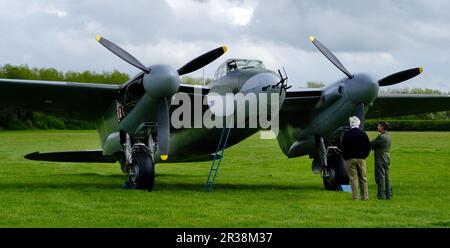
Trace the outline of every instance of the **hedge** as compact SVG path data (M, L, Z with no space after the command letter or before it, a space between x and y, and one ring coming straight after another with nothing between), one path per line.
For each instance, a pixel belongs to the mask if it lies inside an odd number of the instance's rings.
M390 126L390 130L395 131L450 131L450 120L388 120L389 126ZM377 130L377 123L382 120L368 119L365 123L365 129L369 131L372 130Z

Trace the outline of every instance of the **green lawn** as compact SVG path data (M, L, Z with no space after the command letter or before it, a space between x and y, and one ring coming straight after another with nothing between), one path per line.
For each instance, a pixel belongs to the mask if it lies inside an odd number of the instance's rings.
M391 202L376 200L376 188L373 172L373 155L367 160L370 201L352 201L350 193L324 191L320 176L311 174L311 162L307 157L288 159L281 153L276 140L260 140L257 135L225 151L225 157L222 163L213 193L202 192L210 166L210 162L175 164L161 164L157 166L156 186L153 193L120 189L124 179L118 164L91 164L32 162L24 159L23 155L36 151L48 151L90 149L99 147L97 135L94 131L36 131L10 132L2 131L0 135L0 227L450 227L450 133L426 132L422 133L404 132L393 132L392 171L394 198ZM370 138L375 137L376 133L370 132Z

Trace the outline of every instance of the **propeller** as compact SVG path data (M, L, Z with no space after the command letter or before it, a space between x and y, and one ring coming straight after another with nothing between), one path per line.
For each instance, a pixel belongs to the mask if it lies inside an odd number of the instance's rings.
M226 53L228 49L227 46L222 46L217 48L203 54L192 60L177 70L180 76L186 74L190 73L199 69L207 65L215 60L225 53ZM123 49L114 43L104 38L97 34L96 40L106 48L125 61L147 73L151 70L148 68L133 56Z
M388 76L378 81L380 87L381 86L387 86L396 84L410 79L422 73L423 72L423 68L421 67L417 67L419 68L414 68L395 73Z
M350 79L354 77L353 76L344 66L334 54L318 40L312 36L311 35L310 40L322 54L340 70L350 78Z
M106 48L119 57L123 59L123 60L136 67L149 74L150 70L150 69L145 66L139 61L134 57L123 49L118 46L112 42L98 35L97 34L96 39L96 40Z
M162 160L168 159L170 132L170 121L168 104L166 97L162 97L159 102L157 116L157 133L160 151L160 156ZM207 65L218 58L225 53L228 49L225 45L205 53L187 63L179 69L177 71L180 76L197 70ZM96 40L106 48L119 57L130 64L140 69L148 74L151 70L129 53L114 43L98 35L97 34Z
M157 133L160 151L160 158L165 161L168 157L169 147L170 129L169 110L166 98L162 97L159 103L157 117Z
M378 81L379 86L387 86L397 84L403 82L412 78L422 73L424 69L421 67L417 67L392 74ZM339 69L351 79L353 76L343 65L331 51L318 40L312 36L310 38L311 41L321 53Z
M217 48L210 51L192 60L180 68L178 69L178 73L180 76L197 70L207 65L215 60L225 53L226 53L228 49L225 45L221 47Z

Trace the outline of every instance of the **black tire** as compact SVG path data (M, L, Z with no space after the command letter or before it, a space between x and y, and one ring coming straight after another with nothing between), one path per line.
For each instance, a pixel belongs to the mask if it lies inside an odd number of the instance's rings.
M343 184L349 184L349 181L347 169L345 162L340 155L333 153L327 158L327 161L329 169L329 177L327 177L323 176L323 180L324 186L326 190L337 190L338 187Z
M136 152L133 157L134 163L129 169L127 181L128 188L135 189L139 189L143 190L152 191L154 184L155 174L154 163L152 157L146 152Z
M339 185L337 184L336 179L336 173L334 168L329 166L328 168L327 175L324 170L324 172L322 176L323 180L324 188L327 190L336 190Z

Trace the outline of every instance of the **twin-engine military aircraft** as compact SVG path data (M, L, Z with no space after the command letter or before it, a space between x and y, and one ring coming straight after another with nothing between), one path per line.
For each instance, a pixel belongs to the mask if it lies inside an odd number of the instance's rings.
M352 74L342 64L323 44L311 36L311 41L324 56L346 75L346 77L321 89L306 89L288 90L287 76L266 69L260 60L229 59L218 68L213 82L205 86L186 85L181 83L180 76L198 70L223 55L228 49L224 46L210 51L196 58L177 70L167 65L155 65L147 67L127 52L107 39L97 36L97 41L116 55L143 71L122 85L110 85L83 83L5 79L0 79L0 104L95 123L101 142L102 150L57 152L41 153L37 152L26 155L25 159L64 162L99 162L113 163L120 162L122 171L126 174L128 187L152 191L154 184L156 162L190 162L211 160L222 132L222 128L175 128L171 125L170 118L176 107L170 100L178 93L187 93L191 98L199 97L203 99L209 92L223 95L230 93L279 94L279 107L277 111L279 122L278 143L283 153L289 158L308 155L313 159L312 166L313 173L322 173L324 186L329 190L334 190L341 184L348 184L348 179L344 163L338 148L340 137L348 128L348 116L356 115L364 122L365 117L383 117L450 110L450 97L433 95L378 95L379 87L391 85L403 82L422 73L423 68L415 68L399 72L378 80L367 74ZM227 147L234 145L261 130L261 125L256 127L233 128L228 140ZM207 105L202 107L202 112L209 110Z

